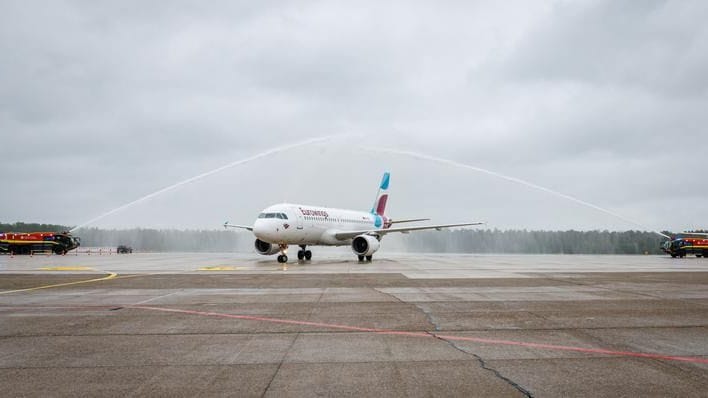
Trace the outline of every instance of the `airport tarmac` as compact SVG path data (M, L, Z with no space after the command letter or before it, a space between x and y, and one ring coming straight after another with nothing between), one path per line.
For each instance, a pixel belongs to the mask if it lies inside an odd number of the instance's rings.
M480 255L421 255L377 253L374 263L359 264L345 251L319 253L311 263L279 265L274 258L242 254L180 253L165 254L33 256L0 256L0 384L3 396L536 396L708 396L708 258L672 259L666 256Z

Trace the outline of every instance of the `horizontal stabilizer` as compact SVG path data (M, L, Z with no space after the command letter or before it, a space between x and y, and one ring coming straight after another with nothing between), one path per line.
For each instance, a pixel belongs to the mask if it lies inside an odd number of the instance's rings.
M396 220L392 220L388 221L392 224L405 223L424 221L428 221L431 219L427 218L421 218L419 219L412 219Z

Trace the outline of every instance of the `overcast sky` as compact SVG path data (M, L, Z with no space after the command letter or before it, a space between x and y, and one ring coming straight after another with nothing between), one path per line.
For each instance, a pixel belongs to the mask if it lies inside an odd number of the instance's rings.
M331 140L286 151L237 166L123 210L94 223L98 227L217 228L224 220L248 225L265 206L282 201L369 209L383 170L393 172L388 213L395 218L428 216L439 222L486 220L492 228L629 230L638 226L558 197L463 168L392 154L369 152L365 148L388 148L417 152L510 175L588 201L653 229L679 230L708 227L708 5L703 1L607 1L399 2L133 1L5 1L0 1L0 127L3 177L0 199L0 222L40 222L76 225L174 183L240 159L314 137L337 136Z

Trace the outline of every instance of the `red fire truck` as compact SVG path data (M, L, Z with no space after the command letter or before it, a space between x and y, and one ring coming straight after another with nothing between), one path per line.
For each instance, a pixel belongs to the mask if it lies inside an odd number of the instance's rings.
M0 233L0 253L17 254L31 254L37 252L52 252L58 254L64 254L71 250L80 246L80 238L72 236L69 232L41 232L19 233L7 232L9 233Z
M693 254L697 257L703 257L708 258L708 233L681 233L675 235L672 239L664 242L662 246L662 250L673 257L684 257L687 255Z

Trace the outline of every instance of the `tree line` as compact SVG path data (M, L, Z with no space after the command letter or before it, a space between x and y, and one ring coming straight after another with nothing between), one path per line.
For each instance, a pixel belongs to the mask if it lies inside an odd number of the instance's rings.
M17 222L12 224L8 223L0 223L0 232L58 232L67 231L71 229L71 227L67 226L53 224L31 223Z
M666 239L652 232L640 231L539 231L484 229L426 231L399 236L400 241L405 249L412 252L489 253L531 254L661 254L660 244ZM253 237L250 233L227 230L184 230L168 229L164 230L139 228L119 230L113 229L83 228L72 234L81 238L82 247L115 247L119 245L131 246L135 251L166 252L237 252L252 251ZM13 224L0 224L0 232L67 231L72 227L58 225L17 222ZM673 234L665 231L668 236Z
M131 246L135 251L162 252L223 252L246 251L251 247L252 239L250 235L228 230L179 230L171 229L163 230L138 228L125 230L108 230L95 228L79 229L74 235L81 238L82 246L89 247L116 247L120 245ZM244 247L245 242L249 243L249 247Z
M428 252L488 253L537 254L661 254L661 243L667 239L653 232L639 231L562 231L545 231L473 229L469 230L446 230L433 232L429 231L408 235L405 240L406 245L413 251Z

